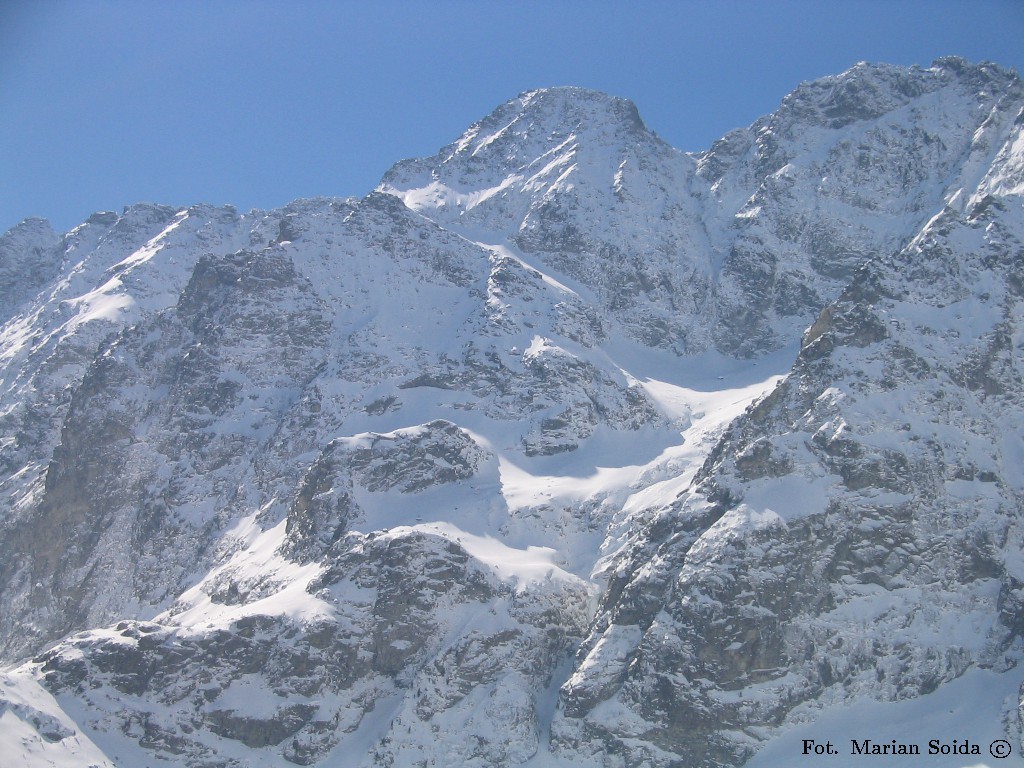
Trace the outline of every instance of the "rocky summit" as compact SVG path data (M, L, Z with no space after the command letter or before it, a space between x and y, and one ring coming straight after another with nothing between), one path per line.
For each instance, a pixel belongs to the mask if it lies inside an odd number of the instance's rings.
M834 721L884 724L903 711L973 723L961 694L1021 761L1024 605L1024 85L1013 71L947 57L924 69L866 64L796 88L773 113L693 154L677 150L649 130L632 102L579 88L537 89L505 103L432 157L398 162L366 198L303 199L275 211L140 204L96 215L64 235L37 218L0 236L0 726L4 757L24 766L240 768L253 765L667 768L789 764ZM890 744L883 732L845 732L845 742Z

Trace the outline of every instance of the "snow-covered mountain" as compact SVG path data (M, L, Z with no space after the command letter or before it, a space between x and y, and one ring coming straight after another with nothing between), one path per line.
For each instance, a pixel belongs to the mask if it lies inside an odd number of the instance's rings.
M974 684L1020 752L1016 691L1021 648L1024 379L1020 361L1024 255L1024 86L1012 71L945 58L926 69L868 65L797 88L772 114L693 155L672 148L646 128L631 102L574 87L531 91L503 105L433 157L399 162L367 198L301 200L274 212L140 205L95 216L63 236L32 219L0 237L0 590L0 745L29 765L691 766L761 764L825 709L916 699L946 708L949 691Z

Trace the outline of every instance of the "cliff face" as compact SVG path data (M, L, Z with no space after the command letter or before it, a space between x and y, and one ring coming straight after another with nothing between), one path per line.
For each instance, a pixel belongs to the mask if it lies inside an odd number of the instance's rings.
M85 764L133 765L157 755L179 765L314 764L354 754L367 765L704 765L740 765L790 723L855 697L894 700L928 695L972 669L1011 670L1019 660L1022 484L1015 471L1024 454L1020 336L1024 225L1024 89L1011 72L948 58L925 70L866 65L798 88L770 115L693 156L676 151L647 130L631 102L572 87L530 92L502 106L432 158L399 162L365 200L303 200L274 212L142 205L95 217L62 237L32 220L0 238L0 321L0 500L0 644L7 660L26 663L0 680L10 729L26 729L25 760L61 754Z
M832 704L860 695L894 700L927 694L973 667L1004 670L1017 664L1020 647L1020 550L1024 489L1016 469L1024 443L1021 353L1022 292L1017 278L1024 256L1018 228L1024 219L1019 199L990 195L993 179L1013 176L998 167L976 192L946 207L899 253L867 262L808 330L792 372L772 393L732 423L685 494L653 517L644 533L622 552L577 670L566 686L565 717L557 723L559 740L575 749L623 744L642 720L649 741L685 764L738 763L757 749L749 735L757 728L782 723L797 706ZM610 647L618 654L621 669L612 677L590 673L606 666ZM1016 132L1006 146L1021 142Z

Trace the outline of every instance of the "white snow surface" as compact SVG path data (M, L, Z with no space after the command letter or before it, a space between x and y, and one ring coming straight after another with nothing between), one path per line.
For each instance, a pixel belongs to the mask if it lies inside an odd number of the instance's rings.
M1022 768L1024 759L1019 742L1008 737L1006 721L1017 707L1019 681L1017 675L977 669L970 671L933 694L909 700L883 703L867 699L831 707L826 713L813 715L805 722L789 726L764 746L746 765L750 768L782 768L786 766L812 766L825 759L847 764L862 761L887 768L915 765L949 768ZM852 740L861 744L866 739L877 745L905 744L918 746L920 755L853 755ZM822 746L830 741L838 754L832 757L804 753L804 742L807 738ZM981 755L957 754L952 750L954 740L960 745L979 748ZM1010 753L1003 757L994 757L990 749L998 740L997 749L1009 744ZM938 742L930 751L931 741ZM943 745L949 748L943 755Z
M6 765L28 768L113 768L118 764L109 759L60 706L53 696L43 688L28 670L21 669L0 673L0 754ZM140 754L139 759L149 759Z

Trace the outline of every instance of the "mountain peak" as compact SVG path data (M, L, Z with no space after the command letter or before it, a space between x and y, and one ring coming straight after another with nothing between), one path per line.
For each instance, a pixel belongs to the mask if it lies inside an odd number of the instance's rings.
M853 122L874 119L905 106L916 99L950 88L963 90L980 97L1020 90L1021 82L1016 72L988 63L972 64L960 57L944 57L933 62L931 68L907 67L883 63L860 62L842 73L803 83L784 98L776 117L790 115L797 119L833 128L840 128Z
M634 102L628 99L610 95L600 91L574 86L558 86L526 91L496 108L490 115L471 126L455 146L461 146L465 141L484 140L500 131L515 126L519 135L537 134L545 130L556 132L587 132L591 130L605 130L610 127L626 131L647 131Z
M525 92L502 106L514 108L518 104L523 115L534 119L543 118L575 123L579 125L600 119L602 123L621 123L625 126L637 130L646 130L635 103L629 99L611 95L596 90L575 86L560 86L537 89ZM496 113L501 112L503 108L499 107Z
M60 239L48 220L41 218L27 218L0 236L0 323L5 322L17 306L29 298L48 281L54 277L60 265L62 254L59 247Z
M986 60L974 63L960 56L944 56L933 60L929 69L933 71L941 71L968 78L976 78L980 77L1020 82L1020 75L1014 70Z
M442 149L433 157L405 160L396 164L382 179L382 188L406 189L412 186L424 186L439 175L463 174L485 168L497 172L512 173L539 158L570 144L593 146L620 146L640 139L657 140L644 124L634 103L627 99L580 87L563 86L528 90L499 106L487 116L473 124L456 140Z

